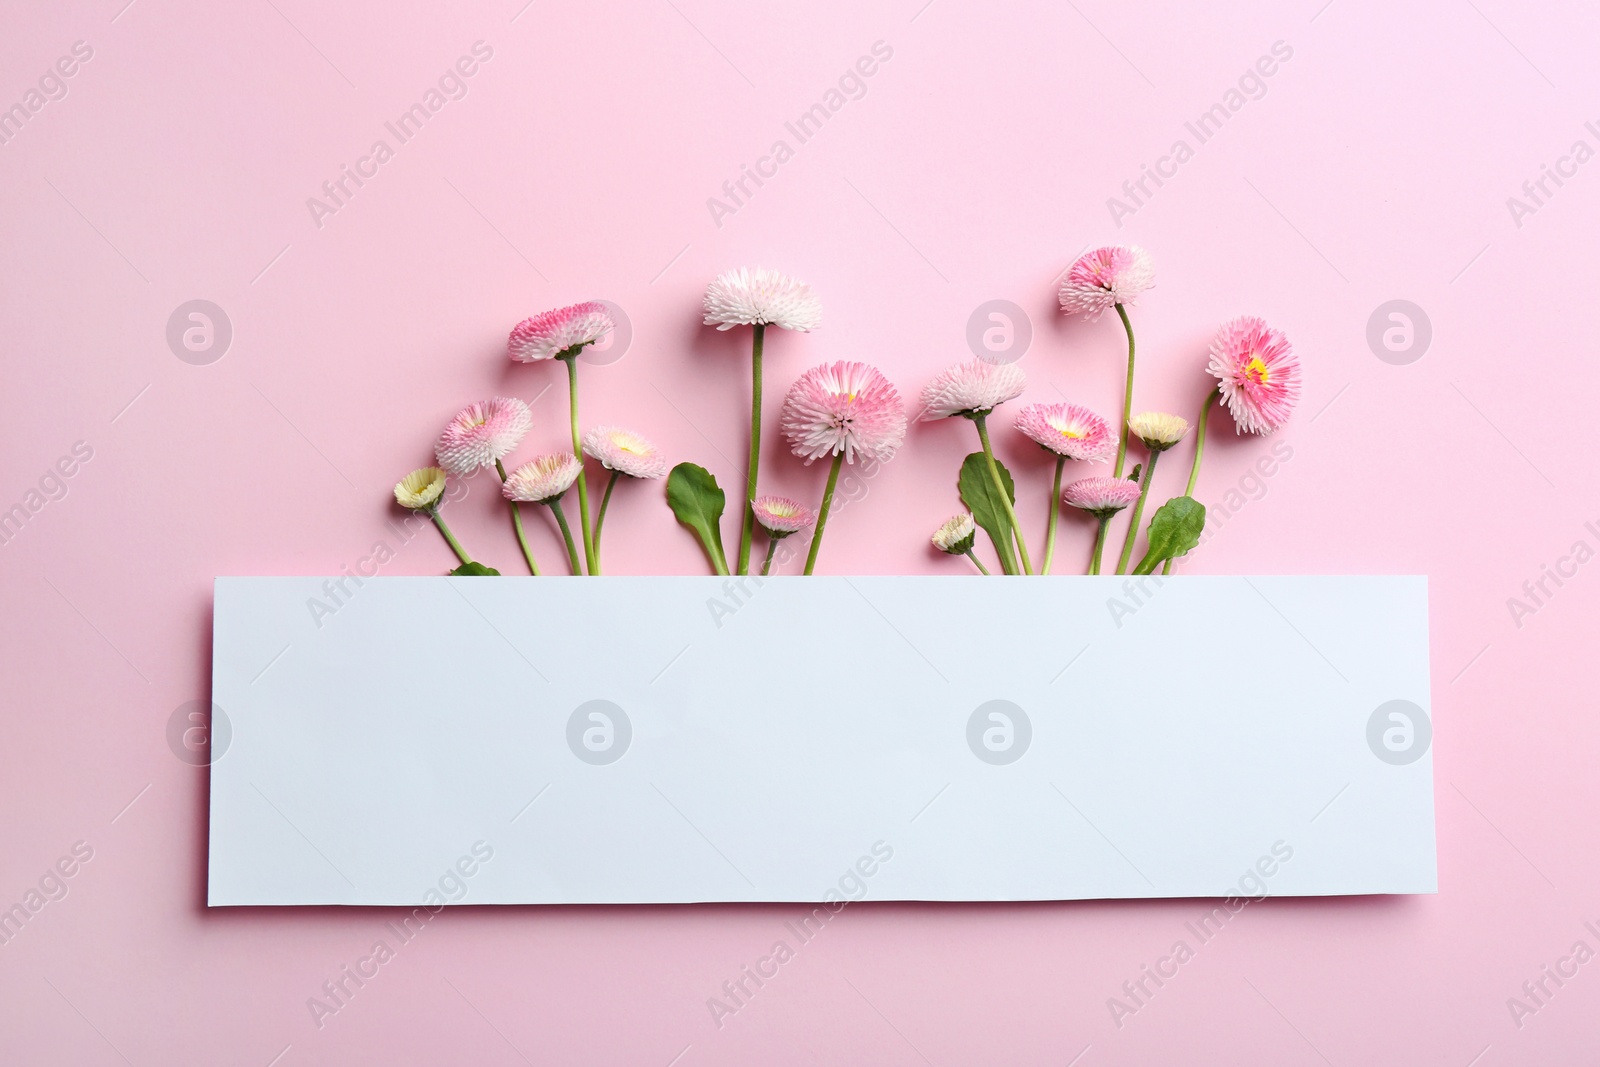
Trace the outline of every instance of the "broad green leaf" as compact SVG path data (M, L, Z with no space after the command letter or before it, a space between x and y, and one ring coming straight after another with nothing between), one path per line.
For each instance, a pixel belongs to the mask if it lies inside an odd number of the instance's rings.
M1012 528L1005 509L998 496L983 451L968 454L963 463L957 480L961 500L973 515L976 524L988 534L995 548L1005 574L1017 574L1018 570L1012 546L1013 540ZM996 460L1001 479L1013 503L1015 499L1015 488L1013 479L1003 464Z
M470 562L461 565L448 573L452 576L500 576L500 571L477 562Z
M684 462L674 467L668 476L666 489L668 502L678 520L695 534L703 546L716 574L729 575L720 532L720 522L725 506L725 495L710 472L695 464Z
M1149 575L1166 560L1181 557L1197 545L1205 523L1206 511L1204 506L1189 496L1180 496L1169 500L1158 509L1150 522L1148 536L1148 551L1132 571L1137 575Z

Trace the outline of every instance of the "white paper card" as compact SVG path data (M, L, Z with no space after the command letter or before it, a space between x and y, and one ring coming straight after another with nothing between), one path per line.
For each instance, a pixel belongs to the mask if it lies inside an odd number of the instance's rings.
M966 578L948 577L691 578L223 578L216 580L209 901L212 905L692 902L696 901L985 900L1413 893L1436 891L1425 577Z

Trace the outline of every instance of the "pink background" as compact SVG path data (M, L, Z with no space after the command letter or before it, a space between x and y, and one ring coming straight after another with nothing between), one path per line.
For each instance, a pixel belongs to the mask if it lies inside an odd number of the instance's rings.
M80 840L94 856L0 953L0 1062L101 1064L588 1063L1443 1064L1574 1064L1600 1061L1600 963L1590 963L1518 1027L1506 1002L1600 923L1592 663L1600 569L1586 564L1519 626L1506 602L1581 540L1600 548L1592 448L1599 163L1583 167L1518 226L1505 200L1590 133L1599 16L1577 3L1228 3L1200 16L1195 5L725 2L340 4L107 1L9 6L0 38L0 105L10 106L81 39L94 55L0 152L3 509L20 502L80 440L94 454L0 551L6 594L0 906L19 900ZM936 370L966 355L965 320L982 301L1010 298L1032 316L1031 396L1116 409L1123 340L1115 321L1067 322L1053 311L1053 279L1086 244L1140 242L1156 256L1159 286L1135 310L1143 355L1136 407L1194 410L1208 337L1225 316L1258 312L1290 333L1307 368L1305 401L1284 436L1294 455L1185 567L1192 573L1427 573L1431 584L1440 894L1425 898L1271 901L1248 909L1119 1029L1106 1006L1207 907L1199 901L1008 906L852 906L721 1029L705 1002L780 937L798 907L466 908L445 912L319 1029L305 1002L384 934L385 910L217 911L203 907L206 773L175 758L164 733L175 708L207 695L211 581L218 574L336 574L385 537L389 493L457 406L498 391L538 400L526 456L564 441L559 366L508 366L503 337L520 316L594 296L625 307L635 336L619 363L584 369L586 416L631 425L739 485L747 339L697 325L703 284L722 268L763 262L812 282L824 302L824 328L769 343L769 429L788 381L825 358L873 361L911 397ZM913 427L906 449L837 514L821 559L828 573L952 572L925 537L955 507L954 472L971 430L951 423ZM494 56L340 211L315 225L306 204L454 63L481 39ZM605 552L612 573L702 573L704 560L651 486L625 485L613 505ZM1119 229L1105 204L1279 40L1294 51L1251 100ZM880 40L894 53L816 137L719 227L705 204ZM190 366L165 343L168 315L195 297L225 308L235 335L220 361ZM1365 340L1369 314L1396 297L1426 309L1434 342L1414 364L1382 363ZM479 485L449 516L478 556L517 572L508 523ZM1267 448L1220 420L1199 495L1214 506ZM1045 465L997 419L1035 544L1042 538ZM790 460L770 433L767 487L816 500L824 471ZM402 549L385 574L436 574L452 562L431 532ZM1081 566L1087 526L1067 518L1059 564ZM1218 684L1251 661L1249 645L1218 648ZM556 566L556 541L536 522L536 551Z

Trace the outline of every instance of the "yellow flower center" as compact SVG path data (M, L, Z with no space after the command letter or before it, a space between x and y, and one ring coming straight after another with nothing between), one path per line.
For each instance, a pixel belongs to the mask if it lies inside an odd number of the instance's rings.
M1077 431L1070 428L1060 427L1059 432L1062 436L1071 439L1081 439L1086 437L1086 433Z
M1258 355L1252 355L1251 359L1244 368L1243 373L1245 377L1259 384L1267 384L1272 376L1270 370Z

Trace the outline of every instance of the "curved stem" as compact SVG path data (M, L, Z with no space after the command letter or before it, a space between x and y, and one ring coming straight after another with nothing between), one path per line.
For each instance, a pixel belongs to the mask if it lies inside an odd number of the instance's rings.
M616 470L612 470L603 495L595 520L593 530L593 541L594 555L596 567L592 573L598 574L601 551L601 536L604 522L611 497L620 475Z
M842 450L834 455L821 504L804 571L805 576L813 573L825 529L844 456Z
M1103 550L1110 515L1099 518L1097 535L1095 540L1087 573L1091 575L1100 575Z
M753 326L752 360L752 390L749 455L747 469L747 482L736 573L742 575L748 574L755 519L753 504L757 489L761 439L764 324L758 323Z
M526 538L520 511L520 504L516 501L508 500L515 533L521 549L533 575L538 577L540 573ZM494 464L503 483L507 480L508 475L502 462L497 459Z
M1121 423L1119 429L1118 448L1112 477L1121 477L1127 450L1128 424L1131 414L1131 403L1134 384L1135 356L1135 341L1131 322L1122 304L1118 303L1115 308L1124 326L1128 341L1128 355L1124 399Z
M590 520L585 475L583 471L583 458L579 427L578 383L577 378L576 359L575 355L561 357L567 367L569 378L569 403L572 449L581 466L576 480L580 509L580 524L584 550L584 556L590 575L599 574Z
M1120 557L1116 573L1120 575L1125 573L1139 532L1141 517L1151 484L1153 474L1161 451L1152 449L1144 469L1140 487L1140 493L1133 508L1131 520Z
M436 508L428 508L429 516L441 533L448 544L462 564L469 564L473 562L461 545L454 536L438 512Z
M559 496L546 502L551 509L563 536L568 553L571 572L574 576L583 574L573 536L561 506Z
M976 567L983 575L991 575L988 570L976 556L972 549L968 549L965 555Z
M1015 510L1009 494L999 473L986 425L986 414L974 416L973 421L976 425L986 463L994 486L1011 525L1024 573L1030 575L1034 573Z
M1195 440L1195 451L1185 495L1192 498L1197 484L1204 452L1210 412L1220 396L1220 386L1212 389L1203 400L1197 422ZM1171 574L1174 562L1170 557L1164 564L1162 571L1163 575Z
M1050 506L1045 551L1040 573L1046 575L1050 572L1056 541L1058 521L1061 505L1061 486L1066 456L1059 456L1056 461L1053 484L1050 497Z
M768 545L763 564L760 573L764 577L769 575L773 561L779 538L773 538L769 536Z

